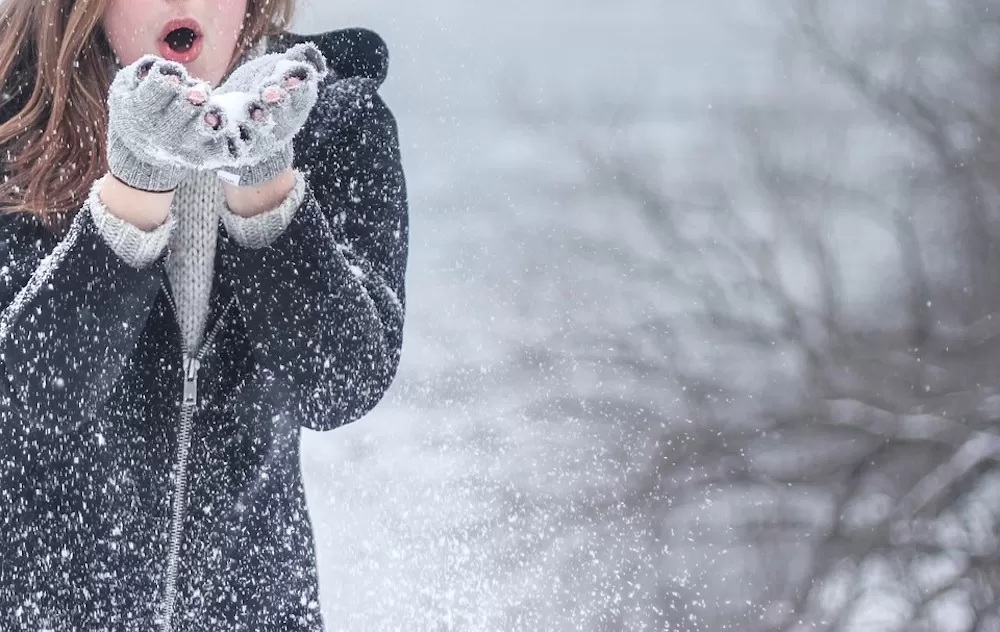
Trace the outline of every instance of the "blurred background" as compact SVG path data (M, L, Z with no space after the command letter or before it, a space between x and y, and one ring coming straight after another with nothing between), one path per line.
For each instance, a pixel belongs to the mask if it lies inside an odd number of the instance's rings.
M410 191L412 231L406 341L400 376L373 414L334 433L304 432L304 469L319 545L323 603L330 630L544 631L990 631L999 630L1000 396L998 197L1000 178L1000 4L993 0L691 0L559 0L476 3L463 0L343 0L303 5L296 25L302 33L362 25L380 32L391 50L390 76L382 92L398 119Z

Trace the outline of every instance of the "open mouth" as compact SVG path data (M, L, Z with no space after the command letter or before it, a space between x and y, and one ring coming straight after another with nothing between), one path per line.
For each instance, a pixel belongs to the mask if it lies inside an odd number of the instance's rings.
M168 33L164 40L171 50L182 53L190 50L199 36L194 29L187 27L182 27L173 30Z
M162 56L169 60L181 63L188 63L199 57L203 36L199 24L195 20L188 18L171 20L164 28L160 37L160 51Z

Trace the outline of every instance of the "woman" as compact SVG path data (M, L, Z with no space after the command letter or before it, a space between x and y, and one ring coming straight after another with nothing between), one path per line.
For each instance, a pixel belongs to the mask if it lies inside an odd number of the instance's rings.
M0 11L0 431L0 630L322 631L313 536L304 496L299 463L299 427L325 431L360 418L380 400L396 373L401 349L408 236L407 204L395 120L375 90L385 78L387 55L381 39L359 28L303 37L286 32L292 0L3 0Z

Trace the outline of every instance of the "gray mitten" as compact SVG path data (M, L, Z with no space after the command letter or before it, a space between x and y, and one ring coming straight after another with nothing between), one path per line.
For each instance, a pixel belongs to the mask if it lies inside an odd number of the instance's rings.
M211 89L207 83L190 77L182 65L151 55L147 55L118 71L112 83L108 98L109 120L107 149L109 170L115 177L134 188L157 192L173 190L194 169L199 168L206 152L215 141L209 133L211 129L204 119L205 105Z
M300 43L282 53L272 53L252 60L237 68L226 81L211 93L206 104L206 119L217 140L206 155L202 168L218 170L221 178L241 186L252 186L271 179L293 164L292 139L306 121L317 100L320 82L327 76L327 64L320 50L312 43Z

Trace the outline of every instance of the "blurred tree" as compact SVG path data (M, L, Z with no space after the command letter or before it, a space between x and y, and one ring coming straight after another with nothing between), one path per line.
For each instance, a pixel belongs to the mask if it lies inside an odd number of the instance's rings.
M641 536L631 553L660 586L642 597L664 601L630 605L668 614L643 621L680 630L944 630L958 632L1000 630L1000 435L1000 281L1000 196L1000 4L987 0L946 3L929 0L796 0L788 9L782 87L766 102L735 105L718 114L717 126L737 134L715 138L702 163L703 178L679 190L662 139L624 112L598 108L562 138L583 161L583 174L556 187L562 213L578 202L603 209L602 221L583 215L563 237L570 270L601 285L582 299L579 280L539 292L582 307L587 321L568 326L561 348L598 376L572 396L537 406L540 418L558 412L619 423L627 474L609 497ZM552 130L545 117L535 112L534 125Z

